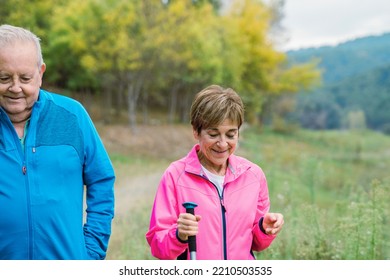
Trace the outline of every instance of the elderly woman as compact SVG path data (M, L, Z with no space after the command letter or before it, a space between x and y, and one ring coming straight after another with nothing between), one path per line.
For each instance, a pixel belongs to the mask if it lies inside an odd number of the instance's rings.
M260 251L268 248L283 226L283 215L279 213L269 213L270 203L266 178L260 167L244 158L234 155L238 142L240 128L243 122L244 108L241 98L235 91L229 88L225 89L217 85L213 85L204 89L196 95L192 105L190 114L194 137L198 142L185 157L172 163L164 173L157 190L151 215L149 231L145 234L153 256L159 259L189 259L190 255L188 251L188 237L196 235L197 242L197 259L238 260L255 259L253 251ZM193 202L197 205L195 214L187 213L183 203L188 202Z

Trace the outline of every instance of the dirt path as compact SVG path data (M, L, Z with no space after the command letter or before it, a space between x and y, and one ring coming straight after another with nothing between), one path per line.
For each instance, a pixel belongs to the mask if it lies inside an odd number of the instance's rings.
M98 129L104 143L109 153L131 157L144 157L148 158L163 159L169 162L180 158L187 154L195 142L190 125L177 125L173 126L167 125L139 126L136 133L130 130L129 126L123 125L100 125ZM158 170L154 169L148 173L148 165L142 166L142 175L124 169L116 170L117 178L115 186L115 197L116 201L115 206L116 218L124 217L133 207L139 207L145 205L152 207L155 192L162 175L167 165Z
M145 204L148 200L152 208L152 205L156 189L160 180L163 171L159 172L155 172L147 175L134 176L122 177L120 183L116 185L115 190L115 215L117 218L121 218L125 217L127 213L131 212L132 207L137 207L141 204Z

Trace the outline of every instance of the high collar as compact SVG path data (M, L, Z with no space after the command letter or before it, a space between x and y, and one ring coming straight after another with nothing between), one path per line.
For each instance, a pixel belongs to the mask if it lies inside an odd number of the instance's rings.
M225 182L232 181L237 178L243 173L250 168L250 164L242 158L233 154L228 157L228 164L225 176ZM185 158L186 165L185 167L185 171L191 173L202 176L205 175L201 167L201 164L199 160L197 152L200 150L199 144L195 144L189 152Z

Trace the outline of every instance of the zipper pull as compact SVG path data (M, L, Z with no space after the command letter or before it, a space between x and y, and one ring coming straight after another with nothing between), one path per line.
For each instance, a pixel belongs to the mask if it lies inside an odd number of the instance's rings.
M224 214L226 211L226 210L223 199L220 199L220 203Z

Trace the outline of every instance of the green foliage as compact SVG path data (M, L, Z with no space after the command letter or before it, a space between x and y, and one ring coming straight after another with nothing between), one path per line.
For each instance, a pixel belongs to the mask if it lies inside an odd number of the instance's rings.
M306 93L299 94L297 98L296 117L299 121L302 127L312 129L336 129L341 127L342 122L343 118L342 109L335 100L334 96L333 96L326 91L318 91L310 94Z
M175 1L159 14L156 23L150 31L151 47L158 53L157 60L157 72L156 81L162 84L173 86L177 83L184 82L183 85L200 84L209 84L212 80L221 81L221 62L217 55L222 51L222 47L219 41L219 37L216 27L215 16L211 6L207 5L200 7L195 7L187 1Z
M360 110L356 111L352 111L348 113L347 118L347 123L345 126L351 129L366 129L366 121L364 112Z
M23 0L9 0L1 2L1 9L4 17L1 18L1 22L13 25L25 27L25 28L29 29L45 41L46 37L48 34L47 30L49 29L50 25L50 17L46 16L51 14L54 7L58 5L62 5L66 1L62 0L29 0L31 1Z
M5 22L26 27L37 33L42 39L44 57L48 67L45 76L45 81L48 85L68 91L103 93L105 97L104 108L105 116L111 112L118 114L125 107L128 111L130 122L135 122L137 107L147 108L149 103L155 106L165 106L170 113L170 119L179 114L183 117L188 111L193 95L208 84L216 83L234 88L241 94L247 106L247 121L257 121L270 96L295 92L299 89L309 87L318 75L314 65L291 66L286 63L286 55L277 51L269 37L270 26L277 24L275 9L258 0L232 1L231 9L222 9L222 2L217 0L176 0L166 1L144 0L128 1L124 0L48 1L9 0L2 7L1 17Z
M344 110L345 114L348 114L352 110L359 110L363 112L365 116L367 127L372 129L381 130L384 125L390 123L390 113L388 109L390 105L390 61L387 66L376 69L368 73L351 78L346 79L339 83L329 88L330 92L335 98L338 103Z
M390 56L388 50L390 46L390 33L379 36L374 36L358 39L333 47L326 47L315 49L306 49L287 53L290 61L305 62L315 58L320 60L318 67L323 71L323 84L315 90L310 91L311 95L301 92L299 96L296 113L303 127L307 128L334 129L347 128L354 125L351 121L353 112L362 112L361 125L365 122L366 128L385 131L390 121L390 111L386 109L390 106L390 78Z
M390 139L380 134L363 131L347 132L320 132L298 131L287 136L281 136L267 132L261 135L252 130L244 133L241 148L248 155L264 169L269 183L271 198L271 211L282 212L285 217L285 227L273 245L268 249L256 255L261 259L345 259L349 260L364 259L388 259L390 255L389 231L387 198L390 193L390 181L386 167L390 162L387 155Z

